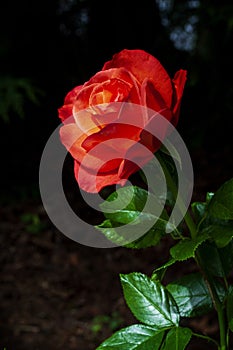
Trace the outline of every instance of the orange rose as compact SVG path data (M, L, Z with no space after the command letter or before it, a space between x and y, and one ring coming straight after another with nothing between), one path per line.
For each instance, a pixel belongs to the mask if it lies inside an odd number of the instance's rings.
M177 124L181 100L186 79L186 71L180 69L171 80L166 71L157 59L142 50L124 50L113 56L112 60L105 63L103 69L82 86L75 87L66 97L63 105L59 110L59 116L64 124L60 131L61 141L67 148L75 160L75 176L81 188L86 191L95 193L105 186L119 183L123 184L129 176L135 172L149 160L147 151L143 156L143 147L136 147L135 144L146 146L149 151L154 153L160 147L160 143L144 130L150 123L156 127L156 117L149 113L139 113L129 105L143 106L143 110L158 112L174 125ZM122 113L122 105L126 106L127 113ZM118 140L112 144L111 140ZM126 120L123 116L127 114Z

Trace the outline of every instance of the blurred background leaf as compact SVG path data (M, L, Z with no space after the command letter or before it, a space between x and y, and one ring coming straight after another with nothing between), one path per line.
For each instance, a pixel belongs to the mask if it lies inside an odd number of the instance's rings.
M10 116L11 112L13 112L22 119L25 115L24 105L26 99L36 105L39 105L39 95L43 94L40 89L34 86L32 82L28 79L24 78L17 78L6 76L0 80L0 118L5 122L10 122Z

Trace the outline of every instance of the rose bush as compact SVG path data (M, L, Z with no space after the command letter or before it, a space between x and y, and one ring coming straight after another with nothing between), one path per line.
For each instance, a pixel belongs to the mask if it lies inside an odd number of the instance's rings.
M122 113L122 104L131 104L141 106L146 110L158 112L175 126L178 120L181 100L186 79L186 70L179 70L172 79L157 59L142 50L123 50L113 56L112 60L105 63L101 71L96 74L87 82L83 85L76 87L65 96L64 104L59 110L59 116L64 124L60 130L61 140L73 157L75 162L75 176L80 188L88 192L96 193L106 186L119 183L124 184L127 178L136 171L149 160L148 152L144 151L142 147L135 147L135 144L142 145L153 154L160 146L160 142L143 129L151 125L156 128L156 113L138 113L126 106L127 113ZM111 140L118 140L112 144Z

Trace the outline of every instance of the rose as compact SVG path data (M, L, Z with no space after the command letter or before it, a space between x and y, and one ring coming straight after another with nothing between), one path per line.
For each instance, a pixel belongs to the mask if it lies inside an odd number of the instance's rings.
M75 162L74 170L76 179L80 187L85 191L94 193L106 186L119 183L124 184L127 178L136 171L149 160L148 152L143 152L142 147L135 147L135 143L144 146L153 153L160 147L160 143L143 129L150 124L156 127L156 115L140 113L128 109L127 113L122 113L121 108L123 103L142 106L162 115L175 126L178 120L181 100L186 79L186 70L180 70L176 73L174 78L170 79L169 75L157 59L142 50L124 50L113 56L112 60L105 63L102 70L96 74L87 82L83 85L76 87L65 96L64 104L59 110L59 116L64 124L60 131L61 140L73 157ZM119 140L111 145L113 139ZM97 151L93 148L99 146Z

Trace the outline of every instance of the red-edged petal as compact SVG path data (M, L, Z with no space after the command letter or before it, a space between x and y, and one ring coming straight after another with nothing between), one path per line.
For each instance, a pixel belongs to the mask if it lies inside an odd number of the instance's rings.
M126 101L132 88L132 84L129 83L121 80L117 78L113 78L95 86L90 96L89 102L91 106L105 103L118 102Z
M75 99L76 101L77 96L81 89L82 89L83 85L80 85L76 87L71 90L66 96L64 102L64 104L70 104L74 103Z
M120 163L122 158L123 158L128 146L129 148L134 141L126 140L127 146L125 144L125 148L117 149L112 146L112 140L108 140L95 144L91 145L90 149L85 149L83 146L87 137L87 135L83 134L76 124L68 124L61 127L60 132L60 137L62 142L69 152L71 153L72 157L80 163L89 171L93 173L96 172L107 172L112 171L119 168Z
M80 111L89 107L89 102L91 94L94 88L94 87L98 85L97 83L86 86L84 84L84 86L79 92L75 101L74 102L74 106L73 113L76 113Z
M59 117L64 124L67 123L68 118L69 119L69 123L74 123L74 119L72 114L73 104L66 104L68 105L63 105L62 107L58 109L58 113ZM71 117L73 118L70 118Z
M125 68L119 67L121 68L111 68L107 70L101 71L95 74L89 81L84 84L84 87L91 86L89 85L103 83L109 80L116 79L117 79L119 83L120 81L125 83L126 84L128 83L131 87L129 98L129 102L130 101L134 103L140 104L140 98L139 85L137 81L131 72L127 71Z
M94 106L91 108L74 113L75 119L77 125L85 134L90 135L95 134L106 127L113 124L124 124L123 129L127 128L131 125L140 129L143 129L147 122L150 116L154 115L154 111L150 110L144 106L128 102L112 102ZM118 134L121 135L121 132ZM101 137L103 136L101 133Z
M117 172L121 162L128 150L138 143L141 131L141 129L137 127L131 125L119 124L111 124L106 127L98 133L88 136L83 142L81 146L86 150L87 154L82 161L82 167L84 167L93 173L94 172L102 174L102 173Z
M126 180L119 178L117 171L108 173L98 173L97 175L92 173L92 172L85 168L76 161L75 162L74 167L75 177L81 189L82 189L87 192L92 193L97 193L103 188L107 186L115 184L119 184L124 185L126 181Z
M132 79L133 80L134 79L130 73L124 68L110 68L112 69L104 70L103 72L103 70L95 74L92 78L84 84L84 87L88 86L93 84L102 83L110 79L112 79L116 78L116 79L124 81L132 85L133 83Z
M80 85L71 90L66 96L64 101L64 105L60 108L58 109L58 113L59 117L64 124L66 123L68 118L69 118L69 123L73 123L75 119L69 117L71 117L72 116L73 104L78 94L82 88L82 85Z
M129 147L131 147L133 143L138 142L140 138L141 131L142 129L136 126L132 125L123 124L117 123L113 123L115 124L110 124L105 127L97 133L91 135L86 138L82 143L82 147L88 151L97 145L102 144L106 144L114 150L115 155L117 151L120 157L124 156ZM104 153L104 147L103 150Z
M172 122L175 126L177 124L179 116L180 110L180 106L184 88L187 78L187 71L185 70L179 70L175 75L172 81L173 83L174 89L173 108L173 117Z
M141 93L143 104L144 105L153 110L157 112L158 112L167 108L168 108L163 98L159 92L155 89L153 82L147 79L145 79L142 84L141 89Z
M119 178L124 179L125 181L133 174L139 170L140 170L141 166L140 166L132 161L127 159L124 159L122 162L120 168L119 166L118 174Z
M87 135L90 135L99 131L100 130L101 130L103 123L99 123L94 116L93 117L92 111L90 108L81 110L82 111L76 111L75 107L74 106L73 111L74 118L77 126L82 132L83 133Z
M151 80L156 90L160 93L167 105L167 106L171 106L172 98L172 87L171 80L168 74L164 68L161 64L156 58L142 50L126 50L126 49L116 54L115 54L111 60L105 63L102 70L107 70L113 68L118 68L123 67L134 75L141 85L145 79Z
M79 129L76 124L68 124L61 127L60 132L60 137L62 142L67 149L75 160L76 160L92 173L102 171L100 172L113 171L114 169L118 169L120 162L119 158L122 158L123 152L119 153L119 151L113 149L106 144L100 143L96 149L91 149L87 152L82 145L88 135L82 133L82 130Z
M63 144L75 159L79 160L81 162L83 158L86 154L86 152L84 148L81 147L82 143L87 136L78 128L76 124L66 124L60 128L60 137Z

